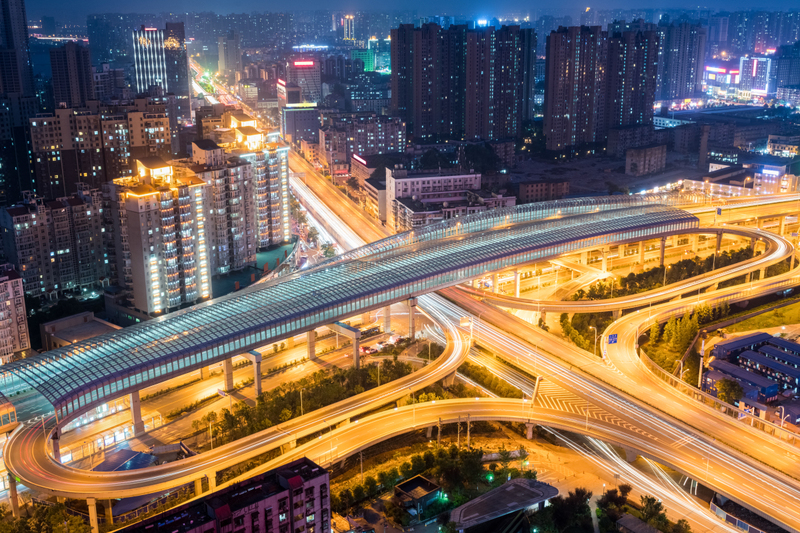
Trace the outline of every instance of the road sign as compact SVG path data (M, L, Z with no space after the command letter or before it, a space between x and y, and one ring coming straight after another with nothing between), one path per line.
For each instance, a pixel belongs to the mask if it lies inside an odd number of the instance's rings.
M219 391L217 391L220 396L225 397L227 396L227 393L224 391L220 389L217 390Z
M716 207L716 213L717 215L721 215L722 214L722 210L719 206L717 209Z
M798 233L796 232L792 232L791 235L793 237L797 237L798 235Z
M610 334L608 338L608 344L616 344L617 342L617 334Z

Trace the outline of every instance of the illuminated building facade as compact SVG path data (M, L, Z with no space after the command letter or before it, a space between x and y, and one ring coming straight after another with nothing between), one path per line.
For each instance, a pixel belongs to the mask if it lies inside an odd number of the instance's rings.
M301 88L303 100L306 102L316 102L320 101L322 97L321 76L320 63L316 59L310 58L303 58L289 61L286 68L287 78L285 81L289 84L295 84Z
M116 250L115 254L120 285L131 293L133 307L151 316L178 309L182 305L211 297L210 264L207 236L205 206L208 202L206 196L207 184L189 169L170 165L159 157L137 159L137 173L131 177L117 179L107 185Z
M739 95L744 98L759 97L765 97L776 94L776 89L774 81L773 64L771 58L763 57L741 57L739 64L740 77L739 88Z
M26 316L26 311L21 276L9 265L0 265L0 361L7 364L15 353L29 349L30 345Z
M169 91L165 57L164 31L156 28L142 26L139 30L134 30L132 43L134 59L135 75L135 84L137 93L148 93L153 86L161 87L165 93Z
M354 15L346 15L344 18L344 40L346 41L355 42L355 32Z
M152 96L162 96L169 93L175 95L177 102L176 117L182 119L191 118L188 60L185 42L184 24L180 22L166 23L166 30L143 26L138 30L134 30L132 44L135 72L135 87L138 94L146 93Z

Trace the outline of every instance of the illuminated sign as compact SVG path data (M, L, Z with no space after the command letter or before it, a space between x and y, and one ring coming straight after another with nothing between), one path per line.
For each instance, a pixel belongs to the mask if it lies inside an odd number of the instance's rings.
M722 68L707 66L706 65L705 70L709 72L719 73L723 74L727 72L726 69Z
M157 31L157 28L151 27L147 27L146 26L145 31Z
M737 75L741 72L738 70L731 70L730 73L732 75Z
M285 86L285 84L286 84L284 80L280 79L278 79L277 82L280 86L281 85Z
M766 169L762 171L762 174L766 175L775 176L779 176L780 174L780 172L779 171L771 170L766 170Z
M754 78L757 74L757 71L758 63L755 59L753 62L753 66L752 75Z
M301 66L314 66L315 62L307 60L302 60L304 61L296 61L292 64L296 67Z
M367 164L365 160L359 156L353 153L352 158L361 163L365 165Z

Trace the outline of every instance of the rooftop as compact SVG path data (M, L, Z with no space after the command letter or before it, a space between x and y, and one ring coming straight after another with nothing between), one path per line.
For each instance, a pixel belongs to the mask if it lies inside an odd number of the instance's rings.
M626 513L617 521L617 525L627 531L630 531L634 533L660 533L658 529L654 528L631 514Z
M439 490L441 487L421 475L417 475L397 485L396 484L395 489L409 496L413 499L419 499Z
M738 337L728 341L720 342L715 345L715 350L719 349L724 351L731 352L744 348L748 348L765 343L773 338L769 333L757 332L746 336Z
M161 158L156 156L150 156L136 159L144 166L149 169L165 168L169 166L169 164Z
M759 365L794 378L795 381L800 380L800 369L794 367L780 362L766 356L767 355L747 350L749 351L742 352L739 356L740 359L747 359Z
M210 139L197 139L191 143L196 146L200 149L206 151L216 150L221 148L212 140Z
M777 383L767 378L754 373L727 361L715 360L708 364L710 368L721 372L739 380L744 381L758 387L766 389L777 385Z
M558 489L548 484L538 481L521 478L515 478L461 506L451 511L450 520L456 523L458 529L465 529L519 510L527 508L549 500L558 495Z
M771 358L784 361L793 366L800 367L800 356L794 354L780 349L771 345L764 345L758 348L758 352L759 352Z

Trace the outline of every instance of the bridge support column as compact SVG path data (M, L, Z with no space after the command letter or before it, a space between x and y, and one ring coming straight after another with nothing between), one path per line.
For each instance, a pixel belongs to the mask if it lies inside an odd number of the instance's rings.
M316 335L316 330L312 330L307 333L307 356L309 360L316 360L316 351L315 347Z
M361 317L361 321L362 325L363 326L367 325L371 320L371 313L369 312L365 312L367 313L362 313Z
M499 276L496 272L492 274L492 289L493 293L498 293L499 291Z
M602 258L602 264L601 269L604 273L608 271L608 258L609 250L605 248L601 250Z
M584 265L587 265L588 263L588 251L582 251L580 257L580 263Z
M665 251L666 241L666 237L662 237L660 241L660 267L664 267Z
M516 298L519 298L520 292L520 282L521 274L519 270L515 270L514 273L514 294Z
M756 249L756 245L757 241L756 238L751 238L750 243L750 247L755 253Z
M194 480L194 493L195 497L199 496L203 493L202 486L202 478L201 478Z
M618 320L621 317L622 311L621 309L616 309L612 311L612 315L614 319L614 320Z
M203 380L209 377L209 370L207 366L202 366L199 371L200 379Z
M783 236L785 232L785 222L786 218L785 216L781 216L780 218L779 216L779 228L778 235Z
M430 440L432 437L433 426L429 426L426 431L426 438Z
M408 325L409 332L408 336L412 341L415 337L415 311L417 304L417 298L411 298L407 301L409 313L409 327Z
M99 533L99 525L97 511L96 498L87 498L87 502L89 517L90 526L92 533Z
M253 373L255 390L256 396L259 396L262 392L261 374L262 356L259 352L252 350L245 354L242 355L251 361L253 368Z
M354 367L359 370L360 367L360 338L353 338L353 353Z
M54 460L59 463L61 463L60 444L60 429L57 425L51 437L51 441Z
M289 337L286 342L287 349L290 349L295 347L295 341L294 336L290 337Z
M144 433L144 423L142 419L140 401L140 395L138 390L130 394L130 399L131 417L134 429L134 435L138 436Z
M640 241L639 244L639 263L642 268L644 268L645 260L645 251L646 245L645 247L646 242L644 241Z
M693 234L690 238L691 248L693 253L698 253L699 247L699 237L697 234Z
M296 448L297 444L296 440L293 440L285 444L281 445L280 450L281 450L281 454L284 454L295 448Z
M719 254L721 249L723 234L723 232L719 231L718 233L717 231L715 253Z
M11 506L12 514L14 518L19 518L20 516L19 500L17 490L16 479L13 474L9 472L7 476L9 491L9 498Z
M389 333L391 330L391 306L387 306L383 308L383 313L384 323L383 327L384 333Z
M624 448L624 449L626 456L626 461L630 463L631 463L635 462L638 456L638 454L636 451L629 448Z
M536 425L536 424L528 422L528 423L524 424L526 425L526 438L529 440L533 439L533 432Z
M618 246L618 258L620 258L621 259L625 257L626 247L626 245L625 244L621 244L619 245Z
M224 391L229 391L233 390L234 386L233 375L233 369L232 358L228 358L223 361L224 387Z
M104 506L105 510L106 524L109 525L113 524L113 513L112 502L111 500L107 500Z
M456 372L452 372L452 373L448 375L443 378L443 385L446 387L452 386L454 383L456 375Z
M360 329L354 328L341 322L336 322L327 326L331 331L344 336L352 340L354 365L356 369L360 368L359 348L361 333Z
M215 491L217 487L216 476L216 472L212 472L208 474L209 490L209 492L213 492Z

